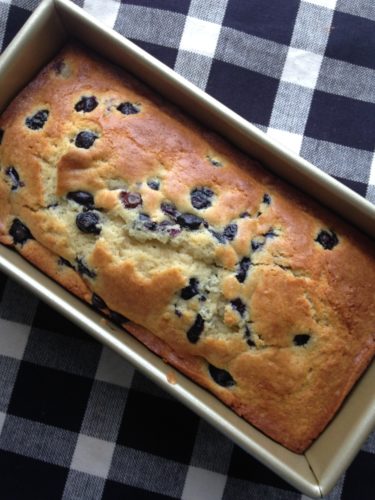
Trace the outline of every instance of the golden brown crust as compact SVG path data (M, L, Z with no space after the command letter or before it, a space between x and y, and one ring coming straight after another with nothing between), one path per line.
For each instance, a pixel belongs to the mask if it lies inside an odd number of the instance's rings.
M158 355L208 389L261 430L293 451L303 452L327 425L350 389L374 356L375 316L375 247L365 236L284 183L216 136L191 120L127 74L78 47L69 45L13 102L0 118L0 128L5 132L0 147L0 242L13 246L30 261L83 300L90 302L95 293L97 306L106 314L115 311L131 319L126 328ZM71 198L78 190L86 195L85 201ZM89 136L78 138L81 132L90 132Z

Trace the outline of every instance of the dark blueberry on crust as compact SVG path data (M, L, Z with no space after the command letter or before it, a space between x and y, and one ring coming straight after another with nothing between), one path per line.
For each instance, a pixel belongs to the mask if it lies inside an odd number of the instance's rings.
M158 191L160 187L160 181L156 179L149 179L147 182L147 184L150 189Z
M179 212L174 204L169 202L162 202L161 205L161 209L163 213L169 216L172 220L177 221L177 219L180 214L180 212Z
M118 111L125 115L130 115L139 113L139 108L133 104L129 102L122 102L117 108Z
M168 231L168 232L170 236L174 238L174 237L178 236L181 232L181 229L179 228L174 228L176 227L172 228Z
M47 110L40 110L32 116L26 118L25 123L28 128L34 130L38 130L43 128L47 120L49 115L49 111Z
M114 311L110 311L109 318L110 316L111 321L119 326L121 326L126 323L129 322L129 319L128 319L119 313Z
M208 207L211 206L211 198L212 198L214 194L212 190L206 187L199 187L191 191L191 203L194 208L199 209L203 209Z
M237 224L233 223L231 223L224 228L223 234L227 240L232 241L235 237L237 233L238 229L238 228Z
M216 167L221 167L224 165L221 162L215 159L210 157L209 155L208 157L207 157L211 164Z
M185 213L181 213L177 218L177 223L183 228L190 230L198 230L201 225L203 221L203 219L193 214Z
M181 230L177 228L172 228L168 231L170 235L170 236L174 238L174 237L178 236L181 232Z
M181 316L182 318L182 314L180 310L175 306L174 313L175 311L176 316L180 318Z
M324 249L328 250L332 250L339 242L337 235L333 232L333 231L321 230L318 235L315 241L317 241Z
M240 298L237 298L233 300L232 299L231 304L233 309L235 310L242 316L244 315L246 310L246 306Z
M190 278L189 283L189 285L185 287L181 290L181 296L184 300L188 300L195 296L199 293L198 287L199 283L198 279L194 278Z
M160 222L158 226L161 231L165 230L164 229L168 230L169 229L173 226L175 226L175 225L172 221L168 220L164 220Z
M210 375L215 382L219 385L223 387L231 387L235 385L235 382L233 378L228 371L218 368L213 365L209 364L208 367Z
M264 246L265 242L264 238L262 237L258 237L257 239L253 239L251 242L251 247L252 251L256 251L260 249Z
M101 229L98 225L100 221L99 216L96 212L90 211L85 211L87 212L82 212L77 215L76 220L76 224L79 229L85 233L94 234L98 235L101 231Z
M86 207L89 208L94 206L94 199L91 193L83 191L76 191L72 192L67 193L67 199L75 202L78 204Z
M197 343L204 329L204 321L201 315L198 313L195 320L193 324L190 328L187 333L187 337L190 342L194 344Z
M272 238L277 236L277 235L272 228L268 232L263 234L264 235L256 236L251 242L251 248L254 252L260 249L265 245L267 237L268 238Z
M98 135L90 131L83 131L77 134L75 141L75 146L79 148L88 149L93 145L95 141L98 137Z
M147 229L151 231L155 231L157 228L157 223L151 220L149 215L144 213L143 213L139 215L139 219L143 224L143 226Z
M65 266L74 269L73 265L66 259L62 257L59 257L58 261L58 265L63 266Z
M277 234L273 231L275 230L271 229L266 233L265 232L264 237L267 238L272 238L277 236Z
M14 191L18 189L19 187L23 187L24 183L20 180L19 175L16 169L12 166L9 166L5 171L6 175L10 178L12 186L11 185L11 190Z
M245 326L245 332L244 337L246 341L246 342L249 346L250 347L255 347L256 345L254 341L252 340L252 336L250 328L247 326Z
M250 217L250 213L246 211L242 213L241 213L239 217L242 218L248 218Z
M294 336L293 343L297 346L302 346L306 345L309 341L310 339L310 335L308 334L298 334Z
M0 145L2 144L2 140L4 135L4 130L2 129L0 129Z
M181 214L173 203L167 202L162 202L161 206L161 210L167 215L175 222L183 228L191 230L197 230L204 221L203 219L193 214L185 213Z
M12 237L15 244L19 244L23 245L26 241L30 239L34 239L30 231L18 218L14 219L9 231L9 233Z
M130 192L122 191L119 196L120 200L124 207L128 209L132 209L137 207L142 204L142 198L140 194L141 193L134 192Z
M237 280L241 283L243 283L247 277L247 273L251 265L251 259L247 257L243 257L239 264L238 263L239 269L236 275Z
M218 242L222 244L226 244L227 242L226 237L225 239L224 235L217 231L210 229L209 228L209 232L216 238Z
M102 310L107 308L106 304L105 303L101 297L94 293L93 293L91 301L94 308L98 310Z
M78 112L90 112L94 110L98 105L98 102L95 96L84 96L75 104L74 109Z
M262 202L268 205L271 203L271 196L267 193L265 193L263 197L263 198Z
M158 230L162 232L167 232L171 237L175 237L179 234L181 233L181 228L176 226L172 221L164 220L158 224Z
M64 60L59 60L55 62L54 62L52 67L56 74L60 75L63 71L65 67L65 63Z
M78 271L81 275L85 275L92 279L96 277L96 275L95 271L89 269L83 261L84 260L80 258L76 258L77 265L78 269Z

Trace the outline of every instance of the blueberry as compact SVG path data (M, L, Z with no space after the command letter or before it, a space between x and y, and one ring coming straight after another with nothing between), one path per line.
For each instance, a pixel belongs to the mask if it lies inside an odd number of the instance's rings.
M194 278L190 278L189 283L189 285L185 287L181 290L181 296L184 300L188 300L195 296L199 293L198 287L199 283L198 279Z
M221 162L215 159L210 157L209 155L208 157L207 157L211 164L216 167L221 167L224 165Z
M237 280L241 283L243 283L247 277L247 273L251 265L251 259L247 257L243 257L239 264L238 263L239 269L236 275Z
M85 149L89 149L94 143L95 141L98 137L98 135L90 131L82 131L76 136L75 143L76 147Z
M82 191L76 191L72 192L67 193L67 199L75 202L80 205L90 208L94 206L94 199L92 194L88 192Z
M264 237L267 238L272 238L277 236L277 234L273 231L275 230L271 229L266 233L265 232Z
M181 233L181 229L180 227L176 227L176 225L173 221L164 220L157 225L157 229L162 232L166 232L172 237L174 237Z
M139 113L140 109L133 104L129 102L122 102L117 108L118 111L125 115L130 115Z
M188 331L187 333L187 337L190 342L194 344L197 343L204 329L204 321L201 315L198 313L196 317L195 321Z
M178 236L181 232L181 229L180 228L176 228L174 227L170 229L169 228L168 232L170 236L174 238L174 237Z
M4 134L4 130L2 129L0 129L0 144L1 146Z
M245 327L245 332L244 337L249 347L256 347L256 345L254 341L252 339L252 335L251 331L247 325Z
M277 235L272 228L268 232L254 238L251 242L251 248L254 252L260 249L265 245L267 237L268 238L272 238L277 236Z
M128 319L121 314L117 312L113 311L110 311L110 315L109 316L112 322L118 325L119 326L121 326L126 323L129 322L129 319Z
M248 218L250 217L250 213L246 211L244 212L242 212L239 217L242 218Z
M237 224L233 223L230 223L232 224L227 225L224 230L223 233L224 236L227 240L232 241L235 237L237 233L238 229L238 228Z
M101 297L94 293L93 293L91 301L94 308L98 310L102 310L107 308L106 304L105 303Z
M54 70L56 74L60 75L64 70L66 66L64 60L59 60L55 62L54 62L52 67Z
M265 242L264 238L262 237L257 237L257 238L252 240L251 243L251 248L254 252L260 249L264 246Z
M5 172L7 176L9 176L12 185L10 190L14 191L18 189L19 187L23 187L24 183L20 180L19 175L16 169L12 166L11 166L7 168Z
M74 108L77 112L90 112L94 110L98 105L98 102L95 96L83 96L76 104Z
M62 257L59 257L58 261L58 265L63 266L64 266L74 269L74 268L70 262L66 259Z
M15 244L19 244L23 245L26 241L30 239L34 239L30 231L18 218L14 219L9 231L9 233L13 238Z
M177 317L180 317L178 318L182 317L182 314L180 310L175 306L175 310L174 311Z
M212 190L206 187L201 187L194 189L191 193L191 203L194 208L199 209L203 209L208 207L211 206L211 198L212 198L214 194Z
M193 214L185 213L181 213L177 218L177 223L183 228L185 228L193 231L194 230L198 230L203 221L203 219Z
M158 226L159 226L159 229L163 231L164 229L168 229L173 226L175 226L175 224L171 221L168 220L164 220L160 222Z
M240 298L237 298L233 300L232 299L231 304L233 309L237 311L240 315L241 317L244 316L244 315L246 311L246 306Z
M157 228L157 223L151 220L149 215L144 213L143 213L139 215L139 219L143 224L143 226L147 229L151 231L155 231Z
M180 215L180 212L179 212L174 204L169 202L162 202L161 205L161 210L162 210L164 214L168 215L172 220L177 221L177 219Z
M302 346L306 345L309 341L310 339L310 335L308 334L298 334L294 336L293 343L297 346Z
M164 220L157 225L157 229L162 232L167 232L171 237L175 237L181 233L181 229L180 227L176 227L176 225L173 221Z
M267 193L265 193L263 197L263 198L262 202L268 205L271 203L271 196Z
M171 228L168 232L170 236L174 238L174 237L178 236L181 232L181 229L175 228Z
M333 232L334 231L329 232L325 230L321 230L317 237L315 241L317 241L324 249L328 250L332 250L339 242L337 235Z
M147 181L147 185L151 188L150 189L158 191L160 187L160 181L156 179L150 179Z
M208 368L211 376L214 381L219 385L223 387L231 387L235 385L235 382L233 378L228 371L218 368L213 365L209 364Z
M76 258L77 265L78 267L78 271L81 275L85 275L92 279L96 277L96 275L95 271L89 269L81 258Z
M49 115L49 111L47 110L40 110L32 116L26 118L25 123L28 128L34 130L42 129L47 120Z
M130 209L132 209L137 207L142 204L142 197L140 193L134 192L130 192L122 191L119 196L120 199L125 208Z
M99 235L102 229L98 225L100 220L98 214L92 211L85 211L87 212L82 212L77 215L76 220L76 225L81 231L85 233L94 234Z
M210 229L209 228L209 232L217 239L219 243L224 244L228 243L227 242L226 237L225 239L224 235L217 231Z

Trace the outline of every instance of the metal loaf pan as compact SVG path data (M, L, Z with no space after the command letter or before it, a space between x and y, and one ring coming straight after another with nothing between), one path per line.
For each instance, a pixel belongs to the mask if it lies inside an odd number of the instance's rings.
M368 202L310 164L270 139L256 128L114 31L105 27L68 0L44 0L32 15L0 58L0 112L10 101L56 53L70 37L77 38L111 61L129 70L156 90L241 148L264 163L277 174L311 195L371 236L375 237L375 208ZM10 249L0 246L0 268L93 336L116 351L142 372L299 490L310 496L317 497L327 494L352 460L375 425L375 368L374 363L361 378L330 425L302 456L292 453L263 434L235 414L213 396L181 374L177 374L177 384L169 384L167 377L171 370L164 362L127 333L107 323L96 313L43 274Z

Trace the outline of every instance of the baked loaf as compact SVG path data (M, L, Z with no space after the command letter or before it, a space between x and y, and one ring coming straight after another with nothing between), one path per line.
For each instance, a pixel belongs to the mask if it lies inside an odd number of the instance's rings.
M282 182L213 133L201 127L128 74L81 48L70 44L18 96L0 118L0 242L15 247L23 256L78 296L110 316L168 362L205 387L266 434L295 452L303 452L327 425L351 387L374 356L375 314L375 247L366 237Z

